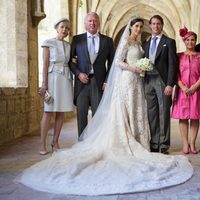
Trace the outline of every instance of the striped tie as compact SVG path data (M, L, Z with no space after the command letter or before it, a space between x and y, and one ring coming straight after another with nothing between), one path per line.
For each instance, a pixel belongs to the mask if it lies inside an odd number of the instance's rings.
M96 54L95 53L95 36L90 36L91 41L90 42L89 53L92 55Z
M154 36L156 37L152 38L153 42L152 40L151 51L152 56L155 52L156 48L156 42L158 38L159 37Z

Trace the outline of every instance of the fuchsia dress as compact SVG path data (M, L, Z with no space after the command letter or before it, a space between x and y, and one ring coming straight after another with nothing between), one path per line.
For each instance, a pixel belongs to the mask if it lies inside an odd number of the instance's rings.
M181 119L200 119L200 88L191 96L186 96L186 95L177 85L175 92L173 105L172 114L172 118ZM181 80L183 84L187 86L188 88L197 82L200 78L200 53L196 53L196 55L194 55L190 61L189 56L182 52L178 54L179 62L179 71L178 80Z

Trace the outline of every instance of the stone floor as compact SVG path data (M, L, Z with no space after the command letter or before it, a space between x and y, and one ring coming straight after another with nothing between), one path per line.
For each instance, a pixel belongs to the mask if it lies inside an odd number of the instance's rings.
M18 184L13 183L13 179L24 169L37 162L51 156L51 154L44 156L40 156L38 153L39 139L39 135L37 136L27 136L1 146L0 147L0 200L69 200L136 200L161 200L200 200L200 153L196 155L186 155L191 162L194 168L194 175L190 180L183 184L172 187L167 188L153 191L149 192L129 194L119 195L95 196L73 196L59 195L35 191L25 186ZM62 131L60 140L62 148L69 147L77 141L76 128L76 120L72 119L67 123L64 124ZM170 154L181 154L181 144L179 134L178 125L177 121L172 121L172 127L171 144ZM48 142L50 142L52 137L52 130L49 130ZM197 141L197 146L200 150L200 136L198 136Z

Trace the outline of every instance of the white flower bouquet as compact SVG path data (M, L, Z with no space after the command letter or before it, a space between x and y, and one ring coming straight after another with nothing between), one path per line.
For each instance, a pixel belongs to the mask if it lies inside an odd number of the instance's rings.
M135 65L136 68L137 66L137 68L142 70L145 71L149 71L153 70L153 65L149 59L145 57L146 58L142 58L137 61ZM139 75L142 77L144 77L144 75L142 74Z

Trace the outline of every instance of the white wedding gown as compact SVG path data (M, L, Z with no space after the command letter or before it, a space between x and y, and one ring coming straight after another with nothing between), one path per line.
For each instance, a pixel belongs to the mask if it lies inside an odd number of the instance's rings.
M116 61L121 66L120 73L115 82L112 94L109 98L111 102L109 109L104 111L104 117L98 120L94 117L94 121L98 122L95 129L91 134L90 127L86 130L83 141L78 143L69 149L64 149L54 153L51 157L32 166L24 171L17 179L17 181L34 189L46 192L79 195L94 195L115 194L137 192L142 192L170 186L182 183L189 179L193 173L193 168L185 156L172 156L149 152L149 132L147 116L147 111L142 81L140 76L126 69L126 64L122 62L125 58L131 67L136 61L144 55L140 45L127 43L121 51L120 56ZM103 109L101 105L98 109ZM96 123L92 120L90 123Z

